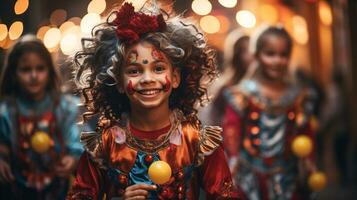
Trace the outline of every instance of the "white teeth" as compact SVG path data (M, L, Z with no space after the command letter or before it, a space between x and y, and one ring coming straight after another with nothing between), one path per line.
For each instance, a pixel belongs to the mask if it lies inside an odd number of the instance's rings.
M160 92L161 91L156 89L154 90L143 90L139 91L140 94L147 95L152 95L156 94Z

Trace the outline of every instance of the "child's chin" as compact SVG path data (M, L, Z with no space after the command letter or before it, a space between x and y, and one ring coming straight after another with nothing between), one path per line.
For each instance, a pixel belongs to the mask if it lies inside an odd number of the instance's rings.
M151 109L157 107L161 105L161 101L155 100L157 101L146 102L142 102L140 103L140 107L144 108L145 109Z

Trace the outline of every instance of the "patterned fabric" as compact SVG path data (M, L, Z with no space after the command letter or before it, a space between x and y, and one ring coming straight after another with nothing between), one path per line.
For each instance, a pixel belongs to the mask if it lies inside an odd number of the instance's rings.
M34 102L20 98L12 99L6 99L0 102L0 144L8 147L11 151L11 155L7 158L10 164L18 186L14 189L19 195L26 191L34 190L33 194L39 193L40 199L47 198L45 193L52 193L56 196L50 195L49 198L63 198L68 186L68 180L57 177L54 173L54 169L60 160L61 156L68 155L79 157L82 152L82 146L79 142L79 131L76 124L78 99L67 95L61 95L58 100L54 100L53 96L47 95L41 102ZM31 146L32 137L39 132L49 136L50 140L50 148L44 153L37 153ZM60 186L63 188L53 187L55 185Z
M305 134L314 139L314 135L310 126L311 112L307 109L305 99L307 98L304 90L294 85L290 86L285 94L275 103L261 94L258 83L253 80L245 80L237 87L227 89L224 93L228 103L226 107L223 123L223 131L225 149L229 158L230 168L234 171L233 175L236 183L240 185L248 199L293 199L297 188L297 178L299 173L298 166L298 158L294 156L290 149L291 141L298 135ZM313 154L309 159L313 160Z
M152 184L147 175L147 168L154 160L161 160L167 162L170 166L172 170L172 176L168 183L162 185L158 185L158 190L152 193L150 198L157 199L198 199L200 186L206 191L206 199L238 199L238 194L233 185L223 150L220 146L221 139L220 130L216 127L207 127L199 129L186 122L180 111L175 111L171 123L171 128L169 132L160 136L155 141L156 146L153 147L155 151L148 149L154 141L147 141L143 138L133 138L130 131L127 128L127 123L110 123L111 125L103 130L99 140L97 136L92 137L92 141L87 138L91 138L87 133L85 137L86 144L91 144L94 140L98 141L94 151L82 155L76 179L71 191L68 196L68 199L102 199L104 195L108 199L115 197L122 196L126 187L136 183L145 183ZM108 172L115 170L116 174L108 176Z

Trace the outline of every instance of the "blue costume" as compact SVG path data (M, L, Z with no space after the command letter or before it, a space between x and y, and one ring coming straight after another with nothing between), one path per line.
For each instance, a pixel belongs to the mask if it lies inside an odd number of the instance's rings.
M78 99L69 95L65 95L53 96L48 94L40 101L33 101L19 97L20 98L7 98L0 102L0 145L8 148L10 153L6 155L2 151L1 158L5 160L10 164L15 180L10 186L3 187L3 189L7 188L7 190L1 192L1 197L20 199L26 197L26 199L64 199L67 192L69 182L68 178L59 177L55 174L54 169L59 163L62 156L69 155L78 158L82 152L82 146L79 141L79 131L76 124ZM50 147L46 152L40 153L35 151L33 147L33 135L40 132L47 134L50 139Z

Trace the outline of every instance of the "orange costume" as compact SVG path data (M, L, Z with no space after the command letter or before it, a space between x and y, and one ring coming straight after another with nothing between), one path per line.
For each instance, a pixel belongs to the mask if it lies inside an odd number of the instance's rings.
M122 196L127 186L139 183L154 184L148 177L147 169L153 161L161 160L167 162L170 166L172 170L172 175L168 183L162 185L158 185L158 190L150 192L149 199L198 199L199 195L200 185L206 193L206 199L238 199L238 192L234 189L229 169L226 163L223 150L220 146L222 139L220 135L221 131L220 127L211 127L213 126L202 127L188 122L180 111L175 110L171 117L171 125L160 130L148 132L138 130L131 126L127 119L117 122L105 120L101 120L100 125L97 132L103 134L91 133L82 133L82 140L85 144L87 149L86 153L82 155L77 172L77 176L72 189L68 196L68 199L102 199L104 195L108 199L118 196Z

